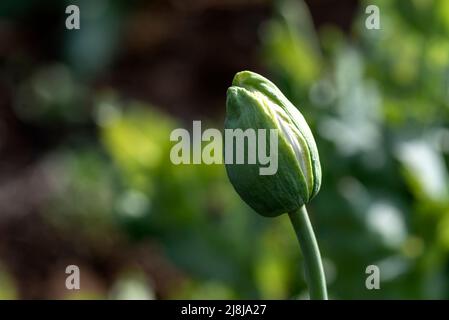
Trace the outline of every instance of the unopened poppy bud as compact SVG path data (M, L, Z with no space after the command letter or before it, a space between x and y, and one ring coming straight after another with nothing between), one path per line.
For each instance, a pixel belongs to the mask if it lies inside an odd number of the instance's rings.
M299 209L306 204L318 193L321 182L321 170L318 152L314 138L308 125L300 112L283 94L272 82L258 74L248 71L236 73L231 87L227 91L227 105L225 125L225 129L241 130L245 131L249 129L256 130L264 129L270 131L276 130L278 139L277 150L269 150L277 155L278 170L273 174L261 174L260 169L264 166L258 161L254 163L226 163L227 174L236 191L246 203L261 215L272 217ZM273 146L268 141L271 135L267 135L267 141L266 146ZM249 146L245 144L246 151Z

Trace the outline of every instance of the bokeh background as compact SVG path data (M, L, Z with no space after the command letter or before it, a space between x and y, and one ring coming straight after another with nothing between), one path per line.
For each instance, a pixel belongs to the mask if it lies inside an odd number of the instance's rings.
M235 72L248 69L270 77L301 110L313 130L319 148L323 170L323 189L308 207L324 259L331 299L449 299L449 0L346 1L328 0L298 1L239 0L97 1L6 0L0 2L0 299L40 298L125 299L280 299L307 298L301 253L287 216L271 219L260 217L241 201L227 180L223 165L171 165L169 133L176 127L191 128L192 120L202 120L203 125L223 129L225 94ZM76 264L81 270L81 289L73 292L65 289L66 265ZM65 30L65 7L77 3L81 12L81 30ZM365 7L371 3L380 7L381 30L365 29ZM366 266L376 264L381 270L381 290L366 290Z

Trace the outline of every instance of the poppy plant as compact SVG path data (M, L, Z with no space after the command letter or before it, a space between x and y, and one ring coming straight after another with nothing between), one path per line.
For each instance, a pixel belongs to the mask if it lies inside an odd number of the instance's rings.
M256 130L264 129L269 130L276 130L278 134L277 150L269 150L277 154L278 160L278 170L272 175L261 175L259 171L262 163L226 163L226 170L230 181L241 198L258 213L267 217L275 217L287 212L290 218L301 247L305 262L305 272L311 299L327 299L327 293L324 273L319 249L305 205L311 201L319 191L321 183L321 169L318 151L313 135L306 121L300 112L271 81L256 73L248 71L243 71L236 74L230 87L227 92L225 129Z

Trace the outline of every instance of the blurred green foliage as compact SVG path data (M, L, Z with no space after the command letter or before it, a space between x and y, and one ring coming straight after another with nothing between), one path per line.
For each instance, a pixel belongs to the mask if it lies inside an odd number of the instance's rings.
M449 2L444 0L398 1L375 0L381 11L381 30L366 30L364 8L373 1L362 1L349 36L331 25L315 30L306 5L296 1L275 2L275 15L262 26L260 56L272 79L301 110L315 134L323 168L322 189L309 208L324 258L330 298L449 298L449 128ZM77 230L77 234L100 246L128 241L136 245L149 239L158 244L169 260L185 277L162 298L253 298L276 299L305 298L307 294L299 249L287 217L264 219L253 213L238 197L229 183L222 165L196 165L174 166L169 160L171 130L184 126L181 119L172 118L148 103L126 100L113 90L93 90L93 110L84 109L89 83L77 84L77 77L87 79L110 60L115 47L113 38L100 35L115 19L110 18L94 32L94 54L90 55L92 43L91 34L86 40L81 33L67 39L67 65L45 65L20 86L15 101L15 110L20 118L45 130L54 126L82 126L92 122L95 140L86 138L82 130L75 130L65 147L50 151L44 161L54 190L46 203L46 216L49 222L62 230ZM139 270L120 274L106 298L155 298L158 294L151 281ZM373 263L381 268L381 290L367 290L365 268ZM16 297L11 279L0 268L0 280L9 284L0 293L0 297ZM210 126L222 128L221 119L202 121ZM229 84L223 82L223 97Z
M292 2L283 2L278 9L280 18L269 23L265 57L268 64L296 51L299 46L308 52L320 42L322 50L316 50L307 57L300 56L296 59L285 59L273 68L273 72L292 100L296 102L316 131L324 175L322 190L310 209L317 228L322 250L332 269L330 283L330 295L339 298L448 298L448 280L447 221L449 216L448 143L449 102L448 97L449 55L446 49L449 43L448 33L444 26L449 20L446 1L377 1L360 3L360 13L354 23L351 37L347 38L337 29L331 26L323 27L316 33L300 25L306 20L297 18L304 14L305 7ZM364 285L365 267L370 264L379 265L381 272L381 290L368 291ZM371 3L380 7L381 30L366 30L364 23L366 16L363 11ZM312 77L298 77L295 73L309 74L320 66L320 72ZM280 37L288 33L289 41L278 42Z

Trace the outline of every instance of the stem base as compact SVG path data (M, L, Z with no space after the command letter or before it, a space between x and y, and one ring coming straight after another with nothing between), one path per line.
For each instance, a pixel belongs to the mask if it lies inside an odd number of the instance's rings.
M327 291L324 271L323 269L320 252L312 226L305 206L302 206L300 209L290 212L289 216L299 242L305 262L305 269L306 279L309 289L310 299L317 300L327 300Z

